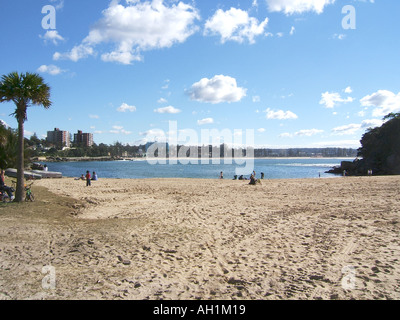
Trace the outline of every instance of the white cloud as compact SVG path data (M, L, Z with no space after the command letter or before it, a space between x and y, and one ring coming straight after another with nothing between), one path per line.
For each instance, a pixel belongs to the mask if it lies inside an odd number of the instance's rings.
M306 130L301 130L293 134L286 132L279 135L280 138L292 138L296 136L305 136L310 137L314 135L319 134L324 132L324 130L314 129L304 129Z
M118 126L116 125L111 128L113 129L109 131L110 133L117 134L129 135L133 133L130 131L125 130L123 126Z
M53 58L55 60L70 60L76 62L80 60L81 59L86 58L95 54L93 47L88 44L81 44L77 46L76 46L69 52L64 53L60 53L58 52L54 53Z
M354 91L352 89L350 86L345 89L344 90L345 93L350 94Z
M199 120L197 121L198 125L201 125L210 124L214 123L214 119L212 118L207 118L205 119Z
M170 80L168 79L163 82L165 83L162 87L162 89L165 90L169 88L169 86Z
M62 9L64 6L64 0L50 0L51 3L55 3L55 9L58 10Z
M101 118L97 115L90 114L89 117L89 118L93 119L97 119Z
M286 111L280 110L274 111L269 108L265 111L266 113L266 118L269 119L287 120L288 119L297 119L298 117L296 114L290 111Z
M373 117L382 117L390 113L400 112L400 91L397 95L391 91L385 90L380 90L370 95L366 96L360 100L362 106L369 107L371 106L375 108L373 112Z
M384 121L379 119L371 119L369 120L364 120L361 125L361 128L372 128L379 127L383 125Z
M34 134L34 132L26 130L24 130L24 137L27 137L25 138L30 137Z
M325 132L323 130L315 129L308 129L306 130L301 130L295 133L296 136L307 136L309 137L317 134Z
M65 70L63 70L58 67L54 65L41 65L37 70L38 72L43 73L47 73L51 75L58 75L65 72Z
M128 104L124 103L118 108L117 107L117 111L120 112L124 113L128 111L130 112L134 112L136 111L136 107L134 106L129 106Z
M167 106L169 107L159 108L154 110L154 112L162 114L176 114L181 112L181 110L173 107L174 106Z
M326 93L322 93L322 97L320 101L321 106L322 105L325 105L326 108L333 108L337 105L343 103L349 103L354 101L355 100L351 97L346 98L342 98L340 94L335 92L329 93L331 92L324 92Z
M344 34L334 34L333 37L333 39L344 40L346 37L346 35Z
M256 130L258 131L256 132L262 133L266 132L266 129L264 128L260 128Z
M255 17L249 17L249 13L240 9L232 8L230 10L224 11L220 9L216 11L214 15L210 19L206 21L204 34L217 34L221 36L221 42L224 43L227 41L235 41L241 43L246 40L253 45L255 37L263 34L268 22L268 17L261 24Z
M295 28L296 27L292 26L290 31L290 35L293 35L295 32Z
M144 132L140 132L139 135L144 137L145 138L140 141L144 144L150 141L154 141L163 142L167 141L166 133L163 130L159 129L151 129L149 130Z
M375 119L369 119L361 122L361 124L351 124L338 127L337 127L332 130L333 134L340 135L350 135L355 134L360 130L369 128L373 128L381 126L384 122L383 120Z
M164 98L160 98L157 102L160 104L167 103L168 101Z
M172 4L169 6L164 4L164 0L156 0L143 2L135 1L126 1L126 6L122 5L116 0L112 0L108 8L103 11L103 17L96 23L82 43L72 49L70 53L62 54L58 53L55 57L61 57L68 58L74 61L81 59L94 54L93 48L98 45L110 43L114 45L114 49L101 55L102 60L108 62L118 62L122 64L130 64L134 61L142 60L141 52L148 50L171 47L173 44L186 42L184 41L199 29L193 23L200 18L197 9L190 5L182 2Z
M4 127L9 128L11 127L4 121L5 120L0 119L0 125L1 123Z
M287 133L283 133L279 135L279 137L284 138L289 138L293 137L293 135L289 133L285 132Z
M296 13L301 13L306 12L313 11L319 14L321 14L326 6L335 2L335 0L266 0L268 5L269 11L274 12L283 12L288 15Z
M332 131L334 134L339 135L352 135L354 134L361 129L361 124L348 124L350 125L346 125L334 128Z
M49 30L42 36L43 35L39 35L40 38L44 40L45 43L50 42L51 42L55 45L58 45L58 42L63 41L65 41L65 39L59 34L57 30Z
M203 78L198 82L192 85L192 86L188 93L191 99L193 100L215 104L226 102L230 103L240 101L246 94L247 89L242 88L237 86L237 81L233 78L228 76L220 75L216 75L211 79Z

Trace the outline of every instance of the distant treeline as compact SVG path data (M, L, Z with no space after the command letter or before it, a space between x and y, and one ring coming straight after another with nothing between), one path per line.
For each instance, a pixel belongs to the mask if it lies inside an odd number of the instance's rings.
M109 157L110 159L121 158L136 158L145 157L150 144L134 146L117 142L111 145L101 143L88 147L84 147L72 144L72 148L60 148L50 143L45 139L39 139L35 133L29 139L25 139L25 163L28 164L30 158L44 157L63 158L98 157ZM251 151L254 152L254 157L258 158L263 157L353 157L357 156L357 150L345 148L299 148L279 149L257 148ZM247 155L247 150L243 149L232 149L223 144L218 147L215 146L191 147L179 145L175 148L170 147L167 143L164 151L165 157L172 157L178 155L195 156L202 157L220 156L221 158L234 156L238 157ZM0 167L3 168L15 167L16 163L17 141L17 130L6 127L0 122ZM154 156L160 156L157 151Z

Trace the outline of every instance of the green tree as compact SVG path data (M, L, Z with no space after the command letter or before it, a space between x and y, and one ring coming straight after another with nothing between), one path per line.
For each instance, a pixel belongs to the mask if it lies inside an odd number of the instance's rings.
M50 100L50 87L44 83L44 79L37 74L31 73L26 73L20 74L17 72L13 72L7 75L3 75L0 82L0 102L13 102L16 107L15 111L12 115L17 119L18 125L18 142L17 165L17 185L15 202L22 202L24 197L24 128L24 124L27 119L27 108L33 105L42 106L47 109L51 106L52 102Z
M383 118L386 122L380 127L369 129L367 131L362 137L361 142L362 147L358 151L358 155L363 157L363 164L369 169L373 169L376 174L400 174L400 113L392 113Z

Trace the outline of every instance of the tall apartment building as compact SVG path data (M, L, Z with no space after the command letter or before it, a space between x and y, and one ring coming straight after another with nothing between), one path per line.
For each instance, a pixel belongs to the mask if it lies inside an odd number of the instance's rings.
M70 135L68 131L62 131L58 128L55 128L54 131L48 131L47 134L47 141L54 144L55 145L60 148L66 147L70 148Z
M82 131L78 130L78 133L74 134L74 143L80 146L87 147L89 147L93 145L94 144L93 139L93 134L91 133L83 133Z

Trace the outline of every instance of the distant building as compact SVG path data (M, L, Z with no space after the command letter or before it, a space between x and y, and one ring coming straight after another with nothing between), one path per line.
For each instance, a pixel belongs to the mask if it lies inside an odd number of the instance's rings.
M47 134L47 140L50 144L51 143L60 148L66 147L69 148L70 146L70 135L68 131L61 131L60 129L56 128L55 127L54 131L48 131Z
M93 134L91 133L83 133L82 131L78 130L79 131L75 134L74 135L74 143L77 145L85 147L89 147L93 146L94 142L93 141Z

